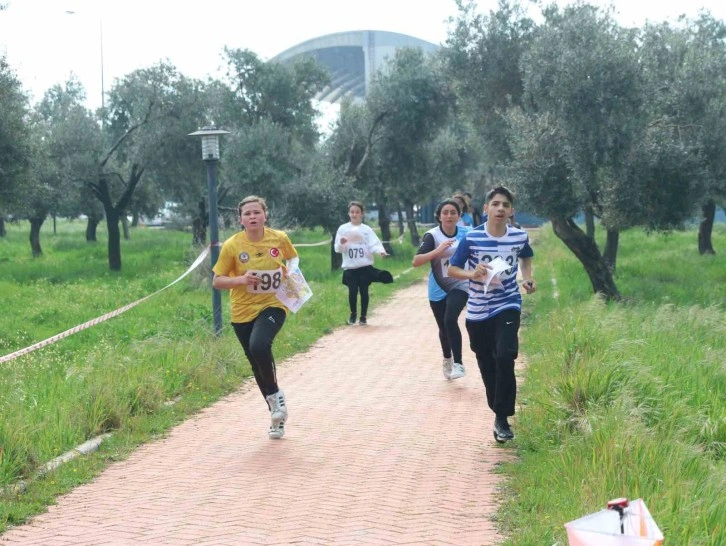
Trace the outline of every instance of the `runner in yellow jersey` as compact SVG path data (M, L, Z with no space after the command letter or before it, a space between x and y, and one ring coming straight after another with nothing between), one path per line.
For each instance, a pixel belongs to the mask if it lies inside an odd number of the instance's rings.
M258 386L268 404L271 414L270 439L283 438L288 413L283 391L278 388L272 345L275 337L284 324L288 309L280 302L275 293L287 271L297 269L299 260L297 252L286 233L266 227L267 207L264 198L256 196L248 196L239 203L240 222L244 229L224 242L217 262L213 269L214 273L213 286L217 289L229 289L231 293L231 323L250 363Z

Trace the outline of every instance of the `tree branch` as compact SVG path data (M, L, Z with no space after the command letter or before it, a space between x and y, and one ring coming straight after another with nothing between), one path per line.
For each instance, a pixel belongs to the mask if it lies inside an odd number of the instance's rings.
M374 121L368 133L366 147L363 155L357 166L353 169L349 168L348 173L352 172L356 178L360 178L362 169L367 160L370 155L373 144L373 136L378 126L389 113L385 111L379 114Z
M132 166L132 171L130 176L128 185L118 202L115 209L120 212L126 209L136 186L137 186L145 169L144 167L140 167L138 163L134 163Z
M113 145L98 165L103 168L120 145L134 132L149 121L153 107L156 103L153 101L149 101L148 108L142 120L130 127Z

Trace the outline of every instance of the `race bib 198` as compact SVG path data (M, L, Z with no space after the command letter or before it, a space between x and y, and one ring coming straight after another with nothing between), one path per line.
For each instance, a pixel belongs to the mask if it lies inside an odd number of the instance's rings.
M255 285L248 285L247 288L248 293L260 294L265 293L274 293L280 286L282 278L282 270L279 268L275 270L250 270L249 273L261 279L261 281Z

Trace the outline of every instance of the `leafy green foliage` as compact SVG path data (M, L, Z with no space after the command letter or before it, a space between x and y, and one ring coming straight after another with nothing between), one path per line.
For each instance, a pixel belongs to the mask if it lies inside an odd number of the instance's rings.
M529 49L535 26L519 4L501 0L496 10L492 10L486 15L476 13L476 3L460 1L458 16L442 53L446 63L446 71L456 83L458 97L467 119L470 119L474 130L481 135L484 142L481 152L490 165L508 161L511 156L507 137L508 124L505 118L508 108L521 106L524 94L524 84L521 64L522 56Z
M642 99L637 61L632 52L635 47L633 34L619 28L611 17L588 5L581 5L560 10L553 8L545 10L546 22L538 31L531 47L523 57L524 76L527 110L536 113L550 112L558 129L561 153L573 175L568 180L577 187L571 194L579 198L578 209L592 208L599 215L604 206L598 199L601 187L607 185L608 179L596 174L608 168L615 179L619 175L618 168L635 139L641 134L644 121L640 107ZM526 191L526 180L520 180L521 188Z
M565 251L548 226L533 236L537 260L536 275L540 289L531 300L522 338L528 364L522 379L517 422L518 460L504 469L511 476L500 514L511 544L566 543L564 523L603 508L608 500L616 497L643 498L669 542L719 545L725 508L718 500L726 483L725 448L726 435L726 377L722 366L726 355L723 302L726 297L723 258L711 257L704 261L693 246L694 230L648 235L632 229L621 234L621 282L628 304L607 304L582 290L579 266ZM719 242L726 236L722 225L714 233ZM669 262L680 267L663 268Z
M101 150L101 132L97 121L83 105L85 93L80 83L71 78L64 86L56 85L49 89L35 109L33 135L38 139L34 163L35 181L39 187L46 187L50 195L41 198L34 196L35 206L29 201L30 208L42 207L53 215L69 218L85 213L102 214L98 202L88 193L88 184L96 179Z
M0 56L0 103L2 107L0 111L0 216L13 212L13 205L21 201L23 177L29 166L31 154L30 144L25 125L27 112L27 99L23 92L19 81L8 65L4 56Z
M233 207L243 196L255 194L264 196L273 210L282 211L288 203L287 186L307 171L314 156L319 135L315 123L317 113L310 101L330 80L325 70L313 60L309 59L289 65L272 62L266 63L250 50L226 49L227 65L226 81L213 87L212 103L220 123L232 131L225 144L225 158L221 175L226 197L219 200L227 207Z

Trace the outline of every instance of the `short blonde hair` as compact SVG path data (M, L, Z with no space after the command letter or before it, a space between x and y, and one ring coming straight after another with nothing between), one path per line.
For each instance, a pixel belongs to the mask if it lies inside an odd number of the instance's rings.
M242 201L239 202L238 207L238 212L241 217L243 206L249 203L253 203L254 202L259 203L262 207L264 212L267 213L267 207L265 198L253 195L245 197Z

